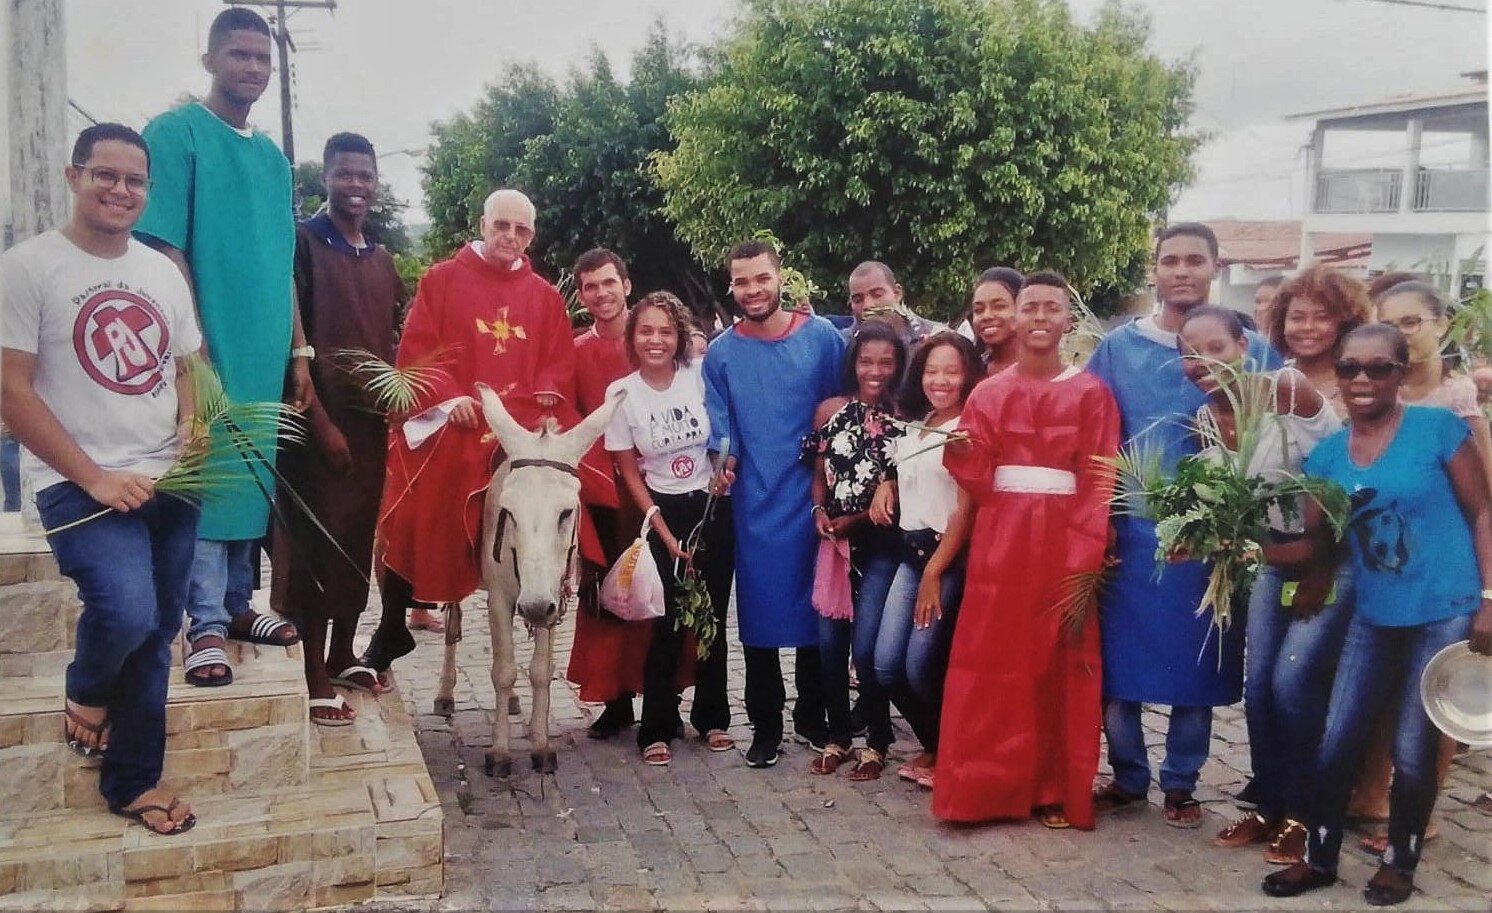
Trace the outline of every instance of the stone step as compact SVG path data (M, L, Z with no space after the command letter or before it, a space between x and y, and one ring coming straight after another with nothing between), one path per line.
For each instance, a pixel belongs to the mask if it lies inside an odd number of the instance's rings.
M235 644L229 648L235 667L235 683L221 688L198 688L186 684L174 670L167 701L167 745L163 783L188 795L262 793L288 787L305 787L310 781L311 744L304 682L299 649ZM40 654L48 667L32 675L0 678L0 817L71 808L100 810L104 804L96 789L96 764L73 755L64 744L62 711L65 678L53 654Z

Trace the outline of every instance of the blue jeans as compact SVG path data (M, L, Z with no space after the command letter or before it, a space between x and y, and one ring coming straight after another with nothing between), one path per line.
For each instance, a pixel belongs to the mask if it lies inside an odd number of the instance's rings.
M852 584L854 608L852 621L818 617L821 671L828 722L827 742L847 749L853 744L854 727L852 722L848 683L849 662L853 660L859 684L859 704L867 724L867 747L884 753L893 741L887 693L877 683L874 661L876 641L888 592L899 562L899 537L895 530L873 527L851 535Z
M1201 769L1209 754L1213 707L1171 706L1164 753L1159 779L1162 791L1177 790L1194 791ZM1116 785L1125 792L1143 796L1148 790L1151 774L1141 719L1143 706L1137 701L1107 700L1104 706L1104 729L1108 744L1108 756Z
M915 603L923 572L916 565L903 561L897 568L888 593L874 649L875 680L898 708L927 752L937 752L943 687L957 614L963 592L965 573L961 560L946 571L941 578L941 601L943 614L924 628L914 627Z
M251 612L249 600L252 589L254 552L259 540L226 541L198 539L192 564L187 613L189 617L187 640L191 643L202 637L212 635L225 637L232 618Z
M1254 584L1248 609L1246 639L1245 715L1259 813L1265 817L1303 820L1309 805L1314 764L1326 718L1334 672L1352 612L1351 574L1346 567L1336 575L1335 598L1310 619L1297 619L1280 603L1283 581L1279 570L1266 566Z
M1315 772L1307 860L1315 869L1335 873L1338 864L1346 809L1377 722L1388 707L1398 706L1392 751L1394 774L1390 794L1389 847L1382 862L1404 873L1412 873L1418 863L1426 829L1438 792L1436 772L1440 735L1424 711L1418 691L1425 666L1440 649L1469 637L1472 614L1416 626L1379 628L1357 615L1350 622L1333 686L1327 720Z
M171 662L170 645L181 625L199 513L197 507L167 495L157 495L138 510L122 513L112 511L79 526L50 535L48 539L62 573L76 582L83 608L77 624L75 656L66 671L66 697L81 705L107 708L110 734L101 769L100 791L113 809L128 805L160 780L165 747L166 697ZM71 481L49 486L36 496L40 516L46 528L57 528L104 509Z
M19 442L7 432L0 432L0 486L3 486L3 512L19 512L21 508L21 495Z

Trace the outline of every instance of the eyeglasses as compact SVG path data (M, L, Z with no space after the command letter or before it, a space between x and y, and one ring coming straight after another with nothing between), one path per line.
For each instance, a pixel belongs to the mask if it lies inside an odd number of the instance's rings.
M1335 363L1334 370L1336 377L1341 380L1353 380L1361 373L1365 373L1369 379L1377 381L1384 380L1396 371L1404 369L1404 364L1397 362L1375 362L1365 363L1352 360L1342 360Z
M117 187L122 180L127 191L135 195L144 195L152 184L151 180L143 176L137 175L123 175L109 168L87 166L75 164L74 167L78 168L89 180L94 185L105 190L111 190Z
M1394 320L1385 320L1380 322L1386 325L1395 327L1404 335L1415 335L1423 326L1426 320L1422 316L1410 315Z

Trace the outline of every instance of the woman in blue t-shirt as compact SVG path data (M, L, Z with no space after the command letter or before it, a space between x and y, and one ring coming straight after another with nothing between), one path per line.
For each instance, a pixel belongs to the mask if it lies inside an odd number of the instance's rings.
M1360 327L1347 335L1335 372L1352 425L1319 444L1306 460L1306 474L1338 482L1351 497L1352 517L1346 537L1356 586L1356 607L1339 663L1317 764L1307 859L1264 878L1263 891L1274 896L1290 896L1334 884L1347 802L1375 724L1385 707L1398 705L1393 748L1394 765L1388 850L1378 871L1363 889L1370 905L1397 904L1408 898L1437 790L1435 772L1439 736L1419 701L1419 682L1427 662L1443 647L1470 638L1473 651L1492 655L1492 509L1486 476L1464 422L1447 410L1401 405L1398 396L1409 354L1403 336L1393 327L1379 324ZM1324 525L1318 510L1309 510L1308 524L1320 542Z

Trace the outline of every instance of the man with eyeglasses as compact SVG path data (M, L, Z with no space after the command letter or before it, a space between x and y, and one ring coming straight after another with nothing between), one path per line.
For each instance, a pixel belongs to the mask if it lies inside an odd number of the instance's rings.
M309 361L315 351L304 345L292 293L294 230L289 164L269 138L247 126L248 113L269 83L271 38L268 24L251 10L230 7L213 20L202 64L213 78L209 96L156 117L142 132L153 156L155 185L135 233L174 261L192 286L209 359L221 378L228 398L235 403L279 402L285 392L287 364L291 366L293 405L304 410L310 393ZM188 607L190 653L185 663L186 681L197 686L223 686L233 681L223 638L228 636L256 643L289 646L299 635L290 623L252 611L250 604L258 543L267 531L276 443L272 428L254 434L255 453L245 458L229 458L218 467L234 480L203 508Z
M480 223L481 238L462 247L452 258L432 266L420 282L398 347L397 366L438 368L410 415L396 416L389 445L381 527L384 544L381 619L362 661L380 674L415 647L405 619L405 609L414 603L458 603L480 586L478 544L483 498L499 449L475 398L475 384L481 381L496 391L515 420L531 430L550 415L565 429L577 424L575 351L570 323L561 293L534 271L526 251L534 240L536 212L531 200L517 190L501 189L486 198ZM581 464L582 500L592 504L600 492L616 498L609 459L593 451ZM594 529L581 513L580 542L582 557L597 563L604 561Z
M71 750L88 758L102 754L99 787L110 809L164 835L181 833L196 823L189 806L160 785L165 743L165 706L173 640L180 628L197 530L198 508L179 497L156 492L156 480L175 462L193 432L191 388L179 360L198 353L202 345L186 281L169 260L130 237L149 192L150 159L143 138L129 127L108 123L89 127L78 136L66 177L75 202L69 224L24 242L0 257L0 345L4 346L0 401L4 422L24 447L22 470L35 485L37 507L61 572L76 582L83 609L77 623L76 652L65 674L64 737Z

